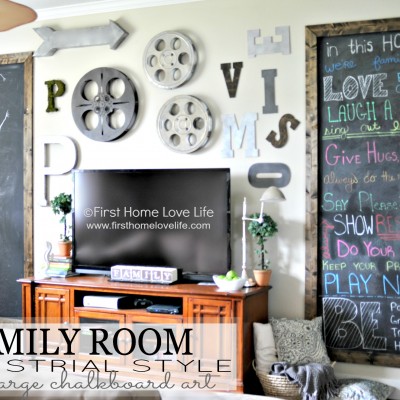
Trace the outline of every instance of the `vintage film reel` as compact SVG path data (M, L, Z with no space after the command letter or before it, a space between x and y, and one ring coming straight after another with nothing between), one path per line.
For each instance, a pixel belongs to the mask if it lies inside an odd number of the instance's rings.
M174 151L182 153L191 153L206 145L212 130L212 116L206 104L198 98L191 96L176 96L164 104L159 113L157 123L158 133L164 144Z
M136 119L138 111L138 99L135 87L129 78L117 69L103 67L94 69L85 74L79 81L74 90L72 98L72 112L74 120L78 128L84 135L93 140L105 142L114 140L125 134L133 125Z
M157 86L164 89L173 89L182 85L192 77L197 63L197 55L196 50L190 38L178 32L173 32L167 31L159 34L152 38L145 49L143 63L145 72L149 79Z

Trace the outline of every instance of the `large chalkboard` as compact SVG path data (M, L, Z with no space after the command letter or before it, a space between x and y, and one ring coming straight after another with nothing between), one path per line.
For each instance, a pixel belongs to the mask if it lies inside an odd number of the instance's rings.
M340 361L364 362L400 366L400 20L394 19L307 27L307 130L309 174L307 189L308 216L307 223L307 291L306 305L308 317L323 315L325 340L332 357Z
M32 53L20 53L0 56L0 288L0 317L21 317L21 291L16 279L33 274L32 258L32 131Z

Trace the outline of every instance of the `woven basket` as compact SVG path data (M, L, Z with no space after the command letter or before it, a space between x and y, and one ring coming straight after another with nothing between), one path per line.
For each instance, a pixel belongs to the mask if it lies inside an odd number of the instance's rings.
M253 362L253 367L259 380L261 384L265 395L270 396L293 400L301 400L300 390L300 386L296 383L291 382L286 376L271 375L265 372L257 371L254 361Z

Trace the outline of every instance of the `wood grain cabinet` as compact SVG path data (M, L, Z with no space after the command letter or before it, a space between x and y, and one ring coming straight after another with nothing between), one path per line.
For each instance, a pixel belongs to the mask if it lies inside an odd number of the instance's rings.
M191 322L196 323L233 323L234 319L234 316L232 312L232 302L229 300L220 300L207 298L189 297L188 300L188 316Z
M75 276L77 277L44 279L24 278L19 280L22 286L23 304L23 317L26 322L35 321L42 322L81 323L85 321L93 321L105 326L109 323L134 325L141 324L155 324L159 323L177 325L186 322L200 324L219 324L221 330L219 341L223 343L223 325L235 324L236 328L237 369L236 392L259 393L259 384L252 368L252 361L254 357L253 340L253 322L268 322L268 294L269 288L263 287L248 288L233 292L222 292L216 286L187 283L164 285L112 282L106 276ZM83 298L88 295L113 295L130 296L133 305L134 299L147 299L156 304L172 304L181 306L181 314L176 315L162 314L152 314L143 309L114 309L87 307L83 306ZM111 356L108 360L113 364L120 364L124 362L118 357ZM83 353L78 356L83 360L88 357Z
M35 302L35 312L36 322L66 323L70 322L70 290L65 288L41 287L40 286L35 288L35 294L34 298Z

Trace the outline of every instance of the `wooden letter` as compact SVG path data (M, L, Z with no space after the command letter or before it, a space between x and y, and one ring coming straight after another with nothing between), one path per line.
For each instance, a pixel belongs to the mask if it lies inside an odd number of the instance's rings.
M271 131L269 135L267 136L266 140L270 142L274 147L279 148L283 147L287 143L288 139L288 134L286 125L289 123L291 128L295 130L300 123L294 116L290 114L286 114L281 117L279 122L279 126L280 138L276 139L277 134L275 131Z
M234 98L236 95L238 85L240 76L241 70L243 67L243 63L241 62L237 62L232 64L228 63L221 64L221 68L223 72L225 79L226 84L230 98ZM233 64L234 73L233 80L230 71L230 69Z

